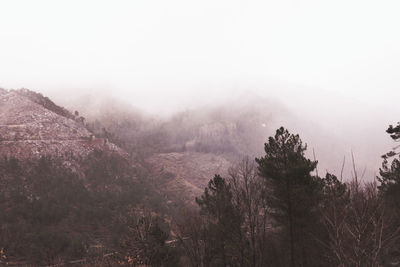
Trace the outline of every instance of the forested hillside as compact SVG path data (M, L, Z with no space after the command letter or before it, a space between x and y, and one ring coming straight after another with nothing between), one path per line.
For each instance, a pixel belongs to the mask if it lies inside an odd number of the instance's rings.
M191 266L195 267L244 266L396 266L400 264L400 209L399 205L400 185L400 163L398 147L384 154L378 177L365 180L353 157L350 176L342 170L333 174L319 169L318 159L299 135L283 127L274 128L279 118L261 108L223 107L202 112L195 110L178 113L167 119L149 117L134 111L108 111L86 119L77 111L72 113L39 94L27 90L17 91L1 90L0 95L0 156L0 264L11 266ZM394 143L400 139L400 124L388 126L387 132Z
M163 244L169 235L169 226L166 222L168 211L161 195L149 177L149 170L139 162L133 162L125 151L105 138L97 137L86 128L83 118L68 112L43 96L27 90L20 91L0 91L0 121L1 125L0 158L0 238L1 264L12 265L29 265L40 266L78 261L92 265L105 264L139 263L154 264L161 261L166 263L176 261L175 252Z

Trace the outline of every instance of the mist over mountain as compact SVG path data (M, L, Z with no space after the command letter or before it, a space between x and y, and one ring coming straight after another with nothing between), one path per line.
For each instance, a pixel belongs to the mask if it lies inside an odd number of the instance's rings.
M70 1L38 0L2 0L0 7L0 266L165 267L375 267L400 266L400 79L400 2L396 0L375 1L351 0L322 1L310 0L217 0L188 1L184 0L119 1L101 0Z
M164 113L144 112L133 104L104 93L59 97L58 103L68 109L56 105L48 98L29 90L21 90L1 91L2 102L2 155L21 158L40 157L41 155L86 157L95 150L115 151L122 155L127 155L135 161L152 166L153 177L170 177L156 182L162 184L168 181L169 185L164 187L167 199L174 199L176 195L186 195L187 202L192 202L195 196L202 191L212 173L226 173L230 165L245 157L253 158L262 156L264 152L264 144L277 128L283 126L300 135L308 147L306 154L309 158L318 160L317 170L321 176L328 172L351 179L353 172L353 158L358 175L365 181L374 180L382 161L381 156L391 148L392 143L384 132L385 127L376 130L377 118L371 117L371 121L362 121L356 110L353 118L343 118L341 126L330 117L320 123L314 120L322 114L313 116L296 112L289 106L276 99L270 99L248 92L241 97L207 104L198 104L191 108L187 107L179 111ZM215 162L215 167L208 167L208 172L199 171L209 162ZM180 161L184 164L182 168L176 168ZM196 163L198 168L189 167ZM350 100L347 104L355 106Z
M103 91L99 93L83 94L68 98L58 97L60 103L72 110L79 110L90 122L101 121L104 128L116 133L123 139L133 140L138 137L127 135L142 132L159 132L165 135L161 148L171 142L175 145L175 149L188 143L189 146L200 142L202 132L219 130L220 138L227 138L232 144L230 149L236 150L237 155L249 155L253 157L263 154L263 145L278 127L283 126L299 134L308 145L307 155L311 158L315 155L319 161L318 168L321 173L328 171L340 175L344 161L344 172L348 178L353 171L352 160L353 153L358 173L364 173L364 178L368 181L373 180L381 164L381 156L392 147L392 143L385 133L386 126L394 122L389 119L393 115L387 110L378 108L358 101L332 94L321 94L305 102L294 103L293 98L298 94L288 95L288 102L274 96L266 97L250 91L231 95L226 99L216 98L210 102L206 100L199 100L191 107L190 102L175 103L175 111L159 112L155 109L151 111L145 111L137 107L135 100L131 101L125 100ZM215 132L214 144L222 145ZM221 131L226 131L229 135L223 135ZM328 102L324 103L321 99Z
M182 234L192 237L193 233L185 233L195 215L188 215L201 209L209 190L218 190L217 179L232 179L228 188L234 187L239 175L258 177L251 162L261 159L283 126L300 135L307 147L304 156L319 163L312 169L313 179L320 179L328 172L338 175L340 182L351 184L355 178L366 186L373 181L382 162L381 155L390 150L391 143L380 135L386 128L376 131L376 122L380 113L368 120L348 121L343 120L342 129L335 129L339 126L314 120L322 114L311 117L294 111L295 109L275 99L262 97L249 93L238 98L184 108L179 111L160 114L142 111L131 103L103 94L72 97L56 101L28 89L12 90L0 89L0 155L2 156L0 182L3 186L0 192L4 217L0 217L4 230L0 235L9 253L7 257L37 264L63 262L82 257L92 265L98 265L104 255L115 255L114 262L132 262L131 257L141 257L136 263L147 262L149 266L161 266L159 262L171 262L173 267L180 260L185 267L190 256L185 256L175 248L174 241L186 247ZM15 232L22 226L25 230L14 240ZM327 174L323 183L329 183L331 174ZM353 120L361 117L354 114ZM29 248L25 244L35 244Z

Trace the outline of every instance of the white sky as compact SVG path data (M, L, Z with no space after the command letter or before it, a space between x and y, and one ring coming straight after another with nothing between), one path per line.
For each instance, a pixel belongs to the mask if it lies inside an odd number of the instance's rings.
M367 112L373 109L390 110L395 115L399 114L400 78L400 1L337 0L333 1L307 0L252 1L218 0L191 1L187 0L95 1L39 1L2 0L0 4L0 87L9 88L24 87L42 92L52 97L78 94L84 92L106 90L110 93L149 111L164 111L209 101L239 96L245 91L253 91L260 95L276 98L295 110L326 118ZM386 124L397 118L393 116L387 119Z
M114 1L2 0L0 4L0 86L8 89L24 87L38 91L55 98L77 95L83 92L104 90L138 107L157 112L186 107L193 104L237 96L249 90L259 95L276 98L297 112L301 112L335 130L353 125L361 132L371 130L384 133L385 126L400 119L400 1L336 0L275 0L271 1L231 0L146 0ZM370 120L379 122L368 126Z
M189 0L93 1L37 1L2 0L0 4L0 86L8 88L25 87L44 92L55 91L62 89L91 89L96 88L111 89L115 94L137 101L139 105L155 107L163 102L176 102L207 97L211 94L221 95L229 91L253 90L266 94L280 95L278 91L288 91L301 90L301 94L313 95L315 90L328 91L363 101L387 103L400 96L400 1L337 0L333 1L308 0L282 1Z

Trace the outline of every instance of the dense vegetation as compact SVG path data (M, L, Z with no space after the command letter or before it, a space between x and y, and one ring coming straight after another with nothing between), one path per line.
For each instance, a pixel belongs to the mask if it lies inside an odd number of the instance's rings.
M132 168L129 162L120 156L99 151L95 152L79 163L84 169L78 173L63 165L61 160L43 156L39 161L19 161L14 158L0 160L0 223L1 227L0 236L3 262L21 261L39 265L53 264L67 260L85 259L90 262L106 254L113 255L108 261L154 264L162 261L168 263L174 261L173 252L163 245L169 234L168 226L163 219L163 207L158 195L140 172ZM149 207L159 215L148 212Z

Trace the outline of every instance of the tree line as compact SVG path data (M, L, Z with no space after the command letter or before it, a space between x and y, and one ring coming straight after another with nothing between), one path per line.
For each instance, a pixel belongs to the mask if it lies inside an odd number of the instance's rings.
M342 266L388 266L399 264L400 260L399 239L400 235L400 183L400 164L396 151L391 151L383 156L384 160L380 172L379 182L361 182L355 171L352 179L345 181L328 172L324 177L319 177L316 171L317 161L305 158L306 145L302 143L300 137L281 127L276 132L275 137L270 137L264 147L265 155L254 160L246 158L229 170L229 177L224 178L218 175L211 179L203 194L196 200L200 211L188 214L189 218L177 223L179 230L178 237L186 260L185 266L207 267L214 266ZM395 141L400 139L400 126L390 126L387 131Z

